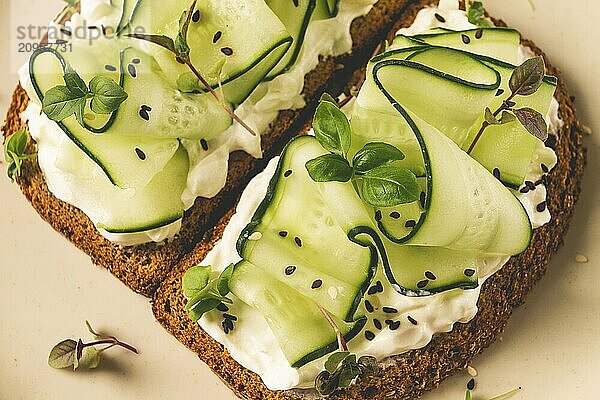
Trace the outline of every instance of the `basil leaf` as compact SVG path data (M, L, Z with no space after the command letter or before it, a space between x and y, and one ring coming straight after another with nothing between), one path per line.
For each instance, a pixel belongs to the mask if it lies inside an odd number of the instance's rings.
M80 97L85 96L88 92L88 88L86 84L76 71L67 63L66 69L64 75L64 80L66 85L69 89L72 92L79 95Z
M170 38L164 35L137 34L136 34L127 34L126 37L137 39L150 42L166 49L176 54L175 45L173 39Z
M545 66L544 59L540 56L527 60L513 71L509 83L510 88L513 94L527 96L534 94L540 87L543 81L545 74Z
M198 293L208 285L210 279L210 275L211 271L210 267L200 266L195 266L188 269L184 274L182 278L182 282L183 292L186 297L191 298L198 294Z
M341 362L350 354L347 350L343 352L338 352L331 354L325 363L325 368L329 373L333 374Z
M44 112L51 120L59 122L76 113L79 122L81 123L83 119L83 112L85 108L86 101L85 96L72 92L67 86L57 86L48 90L45 94L42 103L42 109Z
M468 3L467 12L467 17L469 22L477 26L482 27L493 27L494 25L485 15L485 10L482 1L473 1L472 3Z
M229 292L229 282L234 271L234 264L230 264L220 275L216 283L217 290L221 296L226 296Z
M128 97L127 93L115 81L110 78L102 76L95 76L90 82L90 90L93 95L91 106L92 111L99 114L109 114L117 110L119 107Z
M54 346L51 351L48 358L48 365L53 368L58 369L73 367L76 362L77 358L77 351L78 343L74 340L70 339L66 339Z
M414 173L407 169L399 168L388 165L379 167L368 172L363 176L362 189L363 200L374 207L390 207L402 204L410 203L416 201L419 197L421 190Z
M356 172L361 173L365 173L374 168L396 161L402 160L406 157L399 149L389 144L381 142L367 143L361 150L359 150L353 158L353 167Z
M316 138L324 149L340 156L345 156L350 148L351 140L351 130L349 122L344 113L334 104L328 101L323 101L318 105L313 122L313 126Z
M310 160L306 163L306 168L313 181L318 182L329 182L333 181L344 182L348 182L352 176L352 169L346 159L339 155L335 154L326 154Z
M542 114L535 110L530 108L521 108L521 109L512 110L519 121L528 132L537 138L543 141L546 141L548 137L548 128L545 120Z

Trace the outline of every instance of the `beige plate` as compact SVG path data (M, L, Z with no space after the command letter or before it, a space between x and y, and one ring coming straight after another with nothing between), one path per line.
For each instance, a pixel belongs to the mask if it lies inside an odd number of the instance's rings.
M154 321L148 300L133 294L106 271L91 265L90 261L40 219L14 186L4 176L4 164L1 168L0 261L0 399L169 399L184 398L207 399L232 399L229 390L189 351L182 346ZM600 269L600 212L598 179L600 168L597 156L600 139L593 135L586 138L590 162L586 172L583 197L565 247L553 261L549 273L534 290L526 306L517 311L502 339L473 363L479 373L475 398L484 399L521 385L524 390L514 399L598 399L597 379L600 366ZM563 71L576 100L581 118L600 134L600 76L597 69L600 64L600 23L600 4L594 0L563 1L559 0L534 0L535 12L526 0L487 0L486 4L493 15L503 18L537 43ZM58 0L11 0L0 0L0 112L4 114L16 81L14 66L22 63L27 57L15 47L18 26L44 23L63 6ZM137 356L118 350L108 352L101 369L90 372L55 371L45 364L50 347L63 338L86 336L84 319L90 319L98 329L108 331L137 346L142 353ZM462 400L468 376L465 372L448 381L437 391L426 396L427 400ZM584 254L591 260L586 264L575 263L576 254Z

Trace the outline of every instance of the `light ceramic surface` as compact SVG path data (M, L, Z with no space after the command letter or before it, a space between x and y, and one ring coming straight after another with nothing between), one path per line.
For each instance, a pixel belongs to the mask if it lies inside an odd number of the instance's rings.
M153 318L148 300L133 293L106 271L91 264L88 257L76 249L40 219L15 186L6 178L4 162L0 167L0 236L0 399L164 399L185 398L229 400L235 397L195 356L166 332ZM534 10L527 0L487 0L485 4L491 13L506 20L545 50L554 65L560 67L576 101L580 117L596 133L584 138L589 151L582 196L565 246L552 261L547 275L534 289L525 306L518 309L501 339L472 363L478 372L475 399L483 400L518 386L524 389L513 399L598 399L597 381L600 364L600 292L597 287L600 280L600 202L598 186L600 135L600 82L596 69L600 62L600 27L593 17L600 14L600 4L594 0L533 0ZM59 0L0 0L0 112L4 115L17 80L15 67L23 62L27 55L18 52L11 40L18 26L43 25L63 7ZM57 371L46 366L48 351L58 341L68 337L89 339L83 322L88 318L98 329L114 334L138 347L141 353L137 356L117 349L106 354L102 367L94 371ZM426 400L462 400L469 376L464 372L446 381L441 388L425 396ZM589 263L576 263L576 254L588 256Z

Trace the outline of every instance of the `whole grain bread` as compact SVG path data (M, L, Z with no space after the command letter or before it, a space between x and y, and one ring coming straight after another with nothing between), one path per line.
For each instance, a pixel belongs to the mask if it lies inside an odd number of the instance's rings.
M550 223L535 231L531 245L525 252L513 258L497 273L484 283L478 304L479 312L468 324L456 323L451 333L436 334L427 347L391 357L377 376L363 379L348 389L335 393L333 399L416 399L423 393L436 387L451 374L466 367L472 359L492 343L502 332L513 310L524 302L528 293L545 272L550 259L559 249L572 218L574 207L579 195L585 160L581 126L576 117L574 105L557 69L549 65L549 72L560 78L556 97L560 104L559 115L565 123L557 136L551 136L548 143L558 155L558 164L548 176L548 207L553 216ZM231 357L226 349L203 331L197 323L192 322L184 308L185 300L181 290L181 277L188 268L202 261L222 235L224 228L235 211L230 209L168 276L154 295L153 310L156 318L170 333L200 357L241 399L289 400L312 398L316 392L304 390L269 391L256 374L242 367ZM418 10L432 1L428 0L413 5L399 20L396 28L411 24ZM550 65L547 58L531 41L523 40L523 44L546 58L546 64ZM360 72L354 78L360 80Z
M40 168L36 160L25 161L22 174L17 181L23 193L41 217L76 246L89 255L93 263L107 269L133 290L149 297L164 279L175 264L188 252L234 203L237 195L250 179L265 167L266 161L279 152L287 141L302 128L313 113L318 99L325 90L337 94L348 80L353 71L361 65L361 60L368 58L384 32L388 31L392 24L408 5L414 4L417 0L381 0L367 16L355 20L351 28L354 45L351 54L335 58L322 58L316 68L306 76L303 93L307 106L299 110L281 111L262 138L262 147L265 154L265 159L255 159L243 152L232 153L229 162L229 172L225 188L212 199L198 198L190 210L185 213L181 230L176 238L166 243L154 243L131 247L122 247L112 243L101 236L87 216L77 208L58 199L49 191ZM16 88L2 131L5 138L21 128L27 128L27 123L21 120L21 114L27 106L29 99L24 89L20 85ZM27 150L35 152L35 144L30 138Z

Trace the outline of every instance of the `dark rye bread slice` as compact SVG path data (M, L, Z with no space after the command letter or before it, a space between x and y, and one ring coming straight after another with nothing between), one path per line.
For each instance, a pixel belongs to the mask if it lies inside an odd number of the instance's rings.
M35 160L25 162L22 175L17 181L23 193L43 219L79 248L90 256L93 263L106 268L133 290L149 297L163 280L171 269L202 237L234 203L237 196L249 180L264 167L267 160L279 152L287 140L300 130L313 113L317 101L323 91L339 92L353 70L360 67L363 60L369 57L377 43L382 39L381 33L388 31L391 25L405 8L417 0L381 0L368 15L355 21L351 28L354 45L351 54L335 58L322 58L318 66L305 77L304 95L307 105L303 110L281 111L261 140L265 154L264 160L257 160L242 152L236 152L230 155L229 173L225 188L213 199L199 198L185 215L182 228L177 237L168 243L144 245L124 248L114 244L102 237L85 214L76 208L58 199L49 192L41 170ZM27 106L29 98L20 84L14 92L2 134L7 137L21 128L27 128L27 124L22 122L20 116ZM30 140L28 151L35 151L35 144Z
M451 333L436 334L430 344L423 348L390 358L378 376L361 380L350 388L335 394L333 399L413 399L436 387L451 374L466 367L472 359L492 343L502 332L514 308L522 304L535 283L542 277L552 256L558 251L573 215L574 207L579 195L585 160L581 126L576 117L574 106L563 80L559 85L556 96L560 104L559 114L565 124L556 138L552 135L548 143L555 149L559 161L548 177L548 207L552 214L552 222L539 229L535 230L532 243L526 252L513 258L484 284L478 304L480 312L467 324L457 323ZM239 365L222 346L190 320L184 308L185 301L181 289L181 277L188 268L200 262L220 238L224 228L235 211L231 209L196 247L172 272L154 295L153 310L158 321L181 342L198 355L239 397L244 399L295 400L315 397L315 392L303 390L273 391L268 390L257 375ZM399 22L398 27L409 25L419 9L431 1L423 1L406 13ZM538 54L544 55L532 42L523 39L523 44L530 47ZM559 70L549 66L550 73L560 77Z

